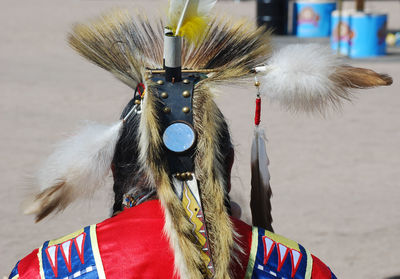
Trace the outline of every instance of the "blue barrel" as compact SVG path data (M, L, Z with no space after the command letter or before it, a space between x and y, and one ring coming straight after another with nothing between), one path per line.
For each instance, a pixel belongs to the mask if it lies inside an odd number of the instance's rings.
M293 16L294 14L293 23L293 32L295 36L302 37L329 37L331 30L331 14L336 8L336 1L332 0L299 0L294 3Z
M339 46L341 55L350 56L350 47L352 44L351 40L353 39L354 33L352 30L351 25L350 14L351 16L352 11L346 11L342 11L341 16L338 11L334 11L332 14L332 23L331 40L330 38L331 43L331 47L336 53Z
M385 40L386 36L387 18L387 14L368 13L356 11L346 11L342 13L341 20L339 23L339 12L335 10L332 14L332 28L331 45L332 49L337 51L338 46L340 46L340 53L348 56L352 58L361 58L379 56L386 54L386 44ZM339 29L340 31L340 39L339 36Z

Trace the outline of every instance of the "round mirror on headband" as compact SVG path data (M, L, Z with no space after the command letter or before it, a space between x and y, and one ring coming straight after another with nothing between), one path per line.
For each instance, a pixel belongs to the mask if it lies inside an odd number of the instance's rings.
M183 122L175 122L168 126L165 130L163 134L163 141L165 146L171 151L178 153L180 153L188 150L194 145L196 136L193 128L189 125Z

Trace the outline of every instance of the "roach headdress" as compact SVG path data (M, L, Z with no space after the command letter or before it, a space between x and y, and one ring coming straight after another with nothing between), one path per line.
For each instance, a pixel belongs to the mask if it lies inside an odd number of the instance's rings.
M235 23L211 17L209 13L215 3L211 0L171 0L166 25L162 20L151 22L140 16L131 17L126 13L117 11L87 24L77 24L68 38L71 46L85 58L108 71L136 92L122 114L121 120L111 126L89 125L60 145L47 161L39 174L40 191L25 211L35 214L39 221L52 212L63 209L75 198L89 194L102 185L112 166L114 177L115 202L114 212L121 210L128 193L133 190L141 193L140 197L156 196L163 206L166 220L164 229L175 255L175 271L183 278L230 278L229 264L240 251L234 245L235 234L229 216L230 209L228 196L230 167L228 158L233 156L228 128L223 116L214 101L211 89L219 83L235 81L244 84L257 74L262 83L256 82L260 92L280 101L291 108L321 111L330 101L337 105L340 100L349 98L348 87L367 87L390 84L390 78L371 71L341 65L333 55L323 54L315 70L304 52L300 61L304 65L294 65L286 60L296 61L298 54L290 50L272 54L269 33L246 22ZM271 229L269 174L263 132L259 127L259 113L252 153L252 207L254 223Z

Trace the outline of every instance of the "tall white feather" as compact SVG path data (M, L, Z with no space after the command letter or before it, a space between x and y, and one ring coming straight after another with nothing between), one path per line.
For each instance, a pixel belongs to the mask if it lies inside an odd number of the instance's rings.
M322 111L329 105L340 106L342 100L345 99L349 100L350 96L344 83L335 78L335 74L338 70L341 64L339 58L333 54L329 48L318 44L296 44L289 45L275 52L267 62L265 67L256 68L255 70L263 73L261 80L261 92L271 99L292 110L316 111Z
M215 0L169 0L168 21L168 26L174 29L178 26L179 22L183 23L185 20L185 18L200 16L200 17L208 15L211 10L214 6L217 1Z
M263 129L256 125L251 148L251 174L252 172L251 181L251 198L250 205L251 209L253 226L258 226L266 229L273 232L272 226L271 203L272 190L270 184L270 175L268 167L269 165L269 159L267 155L265 141L265 134Z
M90 195L98 188L104 184L106 178L109 173L112 160L114 155L115 147L120 135L120 131L124 122L120 121L110 126L92 123L87 125L74 135L66 140L57 145L55 151L51 154L38 173L37 177L41 192L33 200L26 208L25 214L35 214L38 221L46 216L54 210L62 210L71 202L76 198Z
M175 33L175 35L176 37L179 33L179 31L185 18L186 14L190 1L191 0L186 0L186 2L183 8L180 16L178 21Z

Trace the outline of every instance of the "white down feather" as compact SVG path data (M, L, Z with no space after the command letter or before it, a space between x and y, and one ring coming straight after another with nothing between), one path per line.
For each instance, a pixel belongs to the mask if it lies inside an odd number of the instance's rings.
M98 188L104 184L106 178L110 171L111 164L114 154L116 143L119 138L123 121L120 121L112 125L102 125L94 123L88 123L79 131L74 135L57 145L55 150L48 158L39 171L37 177L41 192L37 195L36 199L27 206L24 213L31 214L39 214L53 201L57 201L58 204L56 208L59 210L64 208L72 201L78 197L90 195ZM40 194L61 182L65 182L64 186L58 190L45 195Z
M266 63L266 67L259 67L255 69L264 74L261 80L261 90L262 94L268 96L272 101L276 101L291 110L322 111L330 104L334 106L340 106L341 99L348 99L349 96L346 88L336 82L332 77L340 64L340 59L332 53L328 47L316 44L296 44L286 46L276 51Z

